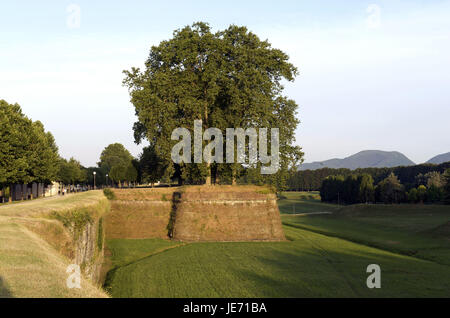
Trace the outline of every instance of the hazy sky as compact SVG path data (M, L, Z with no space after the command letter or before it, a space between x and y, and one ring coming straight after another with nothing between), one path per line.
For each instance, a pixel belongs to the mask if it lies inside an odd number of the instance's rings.
M143 148L133 143L132 123L136 120L126 87L122 86L122 70L143 65L151 46L171 37L174 30L197 21L209 22L215 32L232 24L245 25L252 31L287 53L301 72L295 82L286 85L286 94L298 103L301 123L297 130L297 143L304 148L306 162L347 156L363 149L398 150L417 163L424 162L433 156L450 150L450 1L331 1L195 1L20 1L0 0L0 99L20 104L26 114L34 120L39 120L54 134L62 157L74 156L87 166L95 165L103 148L111 143L121 142L136 156Z

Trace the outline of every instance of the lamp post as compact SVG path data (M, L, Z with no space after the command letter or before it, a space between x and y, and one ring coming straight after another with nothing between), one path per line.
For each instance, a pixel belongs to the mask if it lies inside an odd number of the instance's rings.
M94 178L94 191L96 187L95 182L96 184L95 180L96 176L96 172L94 170L93 174Z
M108 174L106 174L106 181L107 187L109 187L108 178Z

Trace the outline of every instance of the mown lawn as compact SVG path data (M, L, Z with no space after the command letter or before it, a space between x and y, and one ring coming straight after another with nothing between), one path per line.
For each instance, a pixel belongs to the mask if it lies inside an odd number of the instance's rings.
M329 211L333 215L282 215L287 242L197 243L184 244L161 240L120 240L108 241L108 246L112 251L115 268L110 274L106 286L113 297L450 297L450 267L447 263L449 239L445 239L445 231L437 231L448 219L448 211L442 207L425 208L397 206L379 206L372 208L367 206L345 207L321 203L316 193L285 193L279 203L281 212L290 213L294 203L296 214ZM378 264L381 268L381 289L368 289L366 285L367 274L366 269L369 264Z
M112 268L124 266L137 260L138 260L163 251L168 248L179 246L182 243L174 241L158 239L126 239L128 240L120 239L108 239L105 244L111 252L110 260L112 261Z
M68 210L84 206L92 205L105 198L101 190L94 190L92 191L83 192L61 196L55 196L17 202L1 204L0 207L0 216L7 216L22 217L37 216L47 214L52 211L57 211Z
M285 227L286 234L291 241L287 242L267 243L260 242L248 243L193 243L177 247L139 259L125 266L118 267L109 278L107 289L113 297L448 297L450 293L450 281L444 277L450 277L450 267L361 245L344 240L290 227ZM380 264L382 272L382 289L375 289L366 288L366 269L368 264ZM144 253L162 244L161 240L148 240L144 244L138 240L126 240L128 246L134 245Z
M283 224L289 226L349 240L358 243L424 259L430 260L441 264L450 265L450 207L442 205L363 205L344 206L332 215L314 215L298 216L282 215Z
M335 204L322 203L320 200L320 196L318 192L313 191L311 192L285 192L280 195L280 199L278 202L279 209L282 214L296 214L316 212L332 212L337 210L341 207Z

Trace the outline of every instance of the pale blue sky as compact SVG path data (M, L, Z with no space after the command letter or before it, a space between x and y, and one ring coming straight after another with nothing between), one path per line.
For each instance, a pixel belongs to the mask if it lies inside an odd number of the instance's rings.
M171 37L173 30L196 21L209 22L215 31L231 24L245 25L259 36L286 52L301 72L295 83L286 85L286 94L298 102L301 123L297 130L297 143L304 148L306 162L347 156L364 149L398 150L419 164L437 154L450 151L450 1L228 1L8 1L0 0L0 98L20 104L27 115L41 122L55 135L62 157L76 156L85 165L94 165L104 147L110 143L121 142L136 156L142 147L133 144L132 126L135 116L126 88L122 87L122 70L143 64L151 46ZM79 26L70 9L70 4L76 4L80 10Z

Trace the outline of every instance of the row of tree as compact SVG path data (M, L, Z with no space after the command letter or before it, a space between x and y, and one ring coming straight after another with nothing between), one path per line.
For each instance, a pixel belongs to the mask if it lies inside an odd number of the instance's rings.
M386 203L422 203L426 202L430 203L441 202L450 203L450 168L443 174L433 172L416 176L420 183L417 188L412 188L407 191L405 187L394 173L389 174L386 178L382 180L374 187L374 181L371 175L367 174L343 176L330 176L324 179L320 191L321 199L325 202L331 202L340 204L371 203L379 202Z
M9 104L4 100L0 100L0 185L2 189L18 183L27 184L34 182L41 183L47 183L55 179L58 173L58 166L56 163L59 159L58 150L53 136L50 132L46 132L43 125L40 121L33 121L24 114L18 104Z
M351 175L346 177L342 176L331 176L324 179L320 191L322 201L327 202L332 202L349 204L358 203L366 203L375 201L375 189L373 183L373 178L368 174L361 175Z
M328 177L340 175L346 177L352 175L357 175L368 174L372 176L375 184L377 184L381 181L386 178L392 173L394 173L405 187L408 190L415 188L422 184L426 186L418 177L419 176L434 172L443 174L445 170L450 168L450 162L446 162L438 165L432 164L424 164L409 166L403 166L388 168L361 168L353 170L342 168L341 169L325 168L314 170L305 170L301 171L291 170L286 185L287 190L294 191L316 191L320 189L323 180Z
M0 196L12 198L12 191L15 184L22 184L41 183L47 185L55 181L59 182L64 185L87 184L93 185L93 172L98 173L97 184L106 184L105 179L106 174L105 169L93 167L85 169L75 157L67 160L59 156L58 149L53 136L50 132L45 131L43 124L39 121L33 121L24 114L19 104L10 104L4 100L0 100Z
M194 164L187 166L182 170L177 166L173 169L170 168L166 161L160 158L155 150L152 146L144 147L142 153L135 159L122 144L116 143L107 146L102 152L96 169L97 175L97 185L105 184L106 174L109 178L108 185L123 186L128 186L135 183L153 185L158 182L165 184L179 183L180 179L184 180L184 184L205 184L205 178L198 166ZM281 190L285 187L288 176L287 169L271 176L262 176L260 172L260 165L254 167L249 167L241 171L235 178L237 183L242 184L254 184L258 185L271 184ZM224 166L213 166L213 169L223 169L218 173L213 173L216 177L213 181L218 184L233 184L233 175L232 168ZM91 178L93 170L86 174Z

